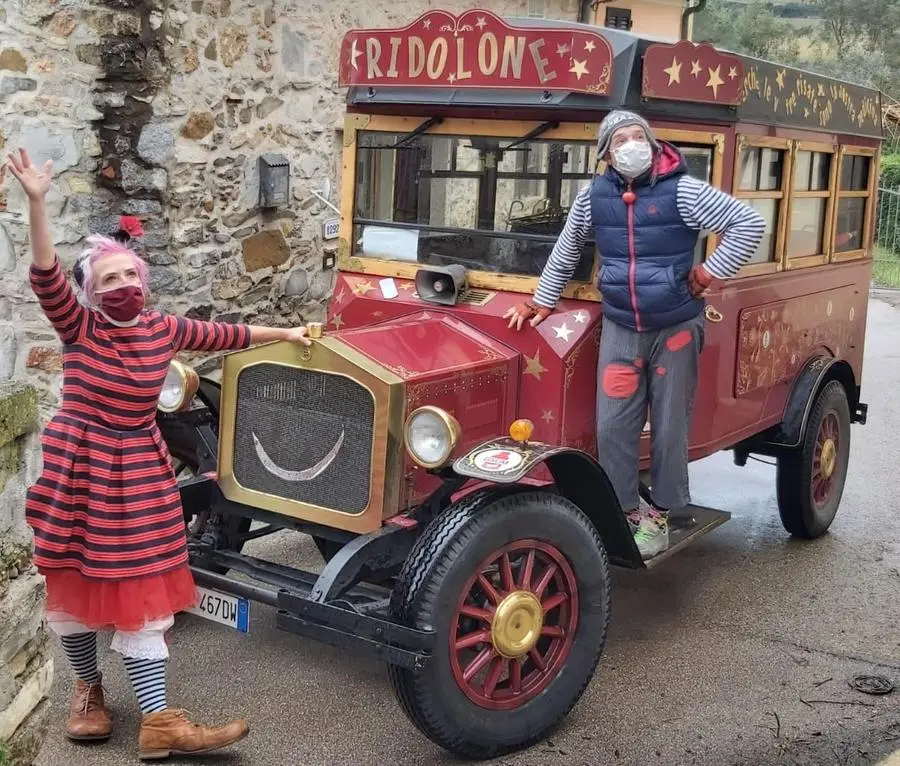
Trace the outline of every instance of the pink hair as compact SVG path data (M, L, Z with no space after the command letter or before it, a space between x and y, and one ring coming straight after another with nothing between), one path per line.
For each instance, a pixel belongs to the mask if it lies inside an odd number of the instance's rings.
M149 298L149 270L147 264L132 249L120 242L109 237L98 235L93 235L86 238L90 246L85 252L83 291L85 298L90 305L96 305L96 287L94 283L94 265L103 258L113 255L124 254L131 256L138 274L142 290L145 296Z

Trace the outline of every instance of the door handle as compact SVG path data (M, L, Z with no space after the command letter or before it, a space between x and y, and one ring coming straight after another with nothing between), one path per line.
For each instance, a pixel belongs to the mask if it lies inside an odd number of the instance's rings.
M705 308L705 317L707 321L715 323L719 323L723 320L723 316L714 306L707 304Z

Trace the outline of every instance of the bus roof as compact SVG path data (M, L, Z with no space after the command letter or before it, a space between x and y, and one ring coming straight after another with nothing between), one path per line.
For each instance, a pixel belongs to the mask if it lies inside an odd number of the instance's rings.
M597 119L597 113L616 108L636 109L649 118L713 124L746 122L881 139L883 130L880 91L689 41L668 42L613 29L559 20L499 17L488 11L475 9L456 15L443 11L430 11L402 29L348 31L341 46L340 85L349 85L348 104L359 110L379 111L400 106L415 106L418 112L450 117L453 110L534 111L543 120L564 113L574 118Z

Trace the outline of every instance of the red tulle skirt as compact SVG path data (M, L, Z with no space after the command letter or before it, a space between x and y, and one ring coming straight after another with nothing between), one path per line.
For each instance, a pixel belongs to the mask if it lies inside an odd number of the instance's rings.
M118 580L89 578L70 568L62 569L40 568L47 580L47 612L61 612L92 630L138 631L148 622L165 618L196 605L198 594L189 566L186 564L163 574Z

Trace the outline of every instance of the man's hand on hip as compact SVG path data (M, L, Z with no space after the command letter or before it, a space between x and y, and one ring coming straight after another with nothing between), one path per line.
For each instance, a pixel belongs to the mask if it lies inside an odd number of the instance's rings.
M693 267L688 277L689 289L692 295L696 298L702 297L708 293L713 277L702 264Z
M552 309L546 307L536 306L527 301L511 308L503 315L503 319L509 319L509 328L521 329L525 321L529 319L529 324L534 328L543 321L552 313Z

